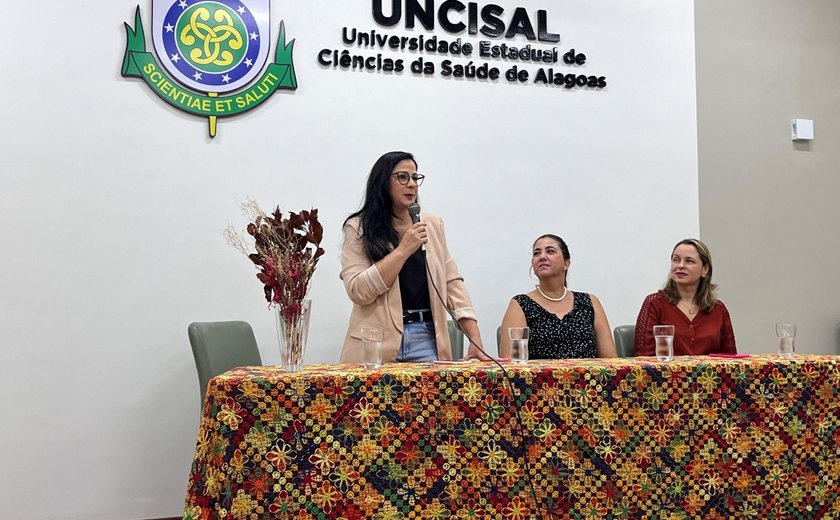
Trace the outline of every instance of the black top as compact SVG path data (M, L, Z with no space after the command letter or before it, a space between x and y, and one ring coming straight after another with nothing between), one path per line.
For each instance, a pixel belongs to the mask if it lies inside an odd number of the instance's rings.
M399 274L399 281L402 306L403 310L415 310L430 309L430 302L428 282L426 274L425 260L420 249L418 249L405 262Z
M573 308L561 319L541 306L527 295L521 294L513 298L523 310L530 331L528 345L529 359L590 358L597 358L597 347L594 324L594 310L590 296L586 293L573 292Z

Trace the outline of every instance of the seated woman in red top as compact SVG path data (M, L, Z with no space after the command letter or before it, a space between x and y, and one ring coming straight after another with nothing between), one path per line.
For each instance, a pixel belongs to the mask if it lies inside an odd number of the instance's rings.
M670 274L664 289L646 297L637 318L635 337L635 355L640 356L654 356L655 343L652 330L654 325L675 325L675 334L673 343L674 355L705 355L713 353L736 353L735 339L729 313L724 304L716 296L716 284L712 283L712 262L710 252L706 245L696 239L684 239L677 244L672 252Z

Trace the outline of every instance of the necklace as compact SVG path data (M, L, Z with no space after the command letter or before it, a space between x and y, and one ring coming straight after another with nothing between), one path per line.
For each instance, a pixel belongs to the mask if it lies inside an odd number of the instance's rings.
M694 306L690 306L692 307L687 307L686 310L689 314L689 315L693 316L697 310ZM681 301L678 303L682 304L683 302Z
M564 287L564 292L562 296L558 298L553 298L548 296L541 290L540 285L535 286L539 293L545 298L550 301L557 302L564 300L567 295L567 289L568 288Z

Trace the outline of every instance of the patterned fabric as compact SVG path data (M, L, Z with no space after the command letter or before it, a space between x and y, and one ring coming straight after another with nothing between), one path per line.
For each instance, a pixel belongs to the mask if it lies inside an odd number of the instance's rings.
M188 520L215 518L236 519L290 518L306 519L501 518L607 519L840 518L840 356L798 356L788 361L772 356L755 356L742 360L701 357L678 358L670 363L657 363L650 358L554 360L507 367L512 385L492 362L463 365L389 364L374 372L348 365L311 366L294 375L274 367L239 368L213 379L209 385L188 486L184 516Z
M529 330L529 359L597 358L597 345L594 324L594 310L591 298L587 293L573 292L574 301L572 309L561 318L547 310L527 295L521 294L513 298L522 308Z

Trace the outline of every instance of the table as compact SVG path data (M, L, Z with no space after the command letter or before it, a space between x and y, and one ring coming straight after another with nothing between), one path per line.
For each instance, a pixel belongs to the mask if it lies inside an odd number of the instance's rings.
M737 360L706 357L679 357L667 364L646 358L533 361L526 365L505 365L511 380L492 362L455 365L389 364L374 372L350 365L313 365L296 374L282 372L279 367L244 367L214 378L209 385L190 474L184 519L341 518L510 518L593 518L840 518L840 357L801 355L787 361L770 355Z

